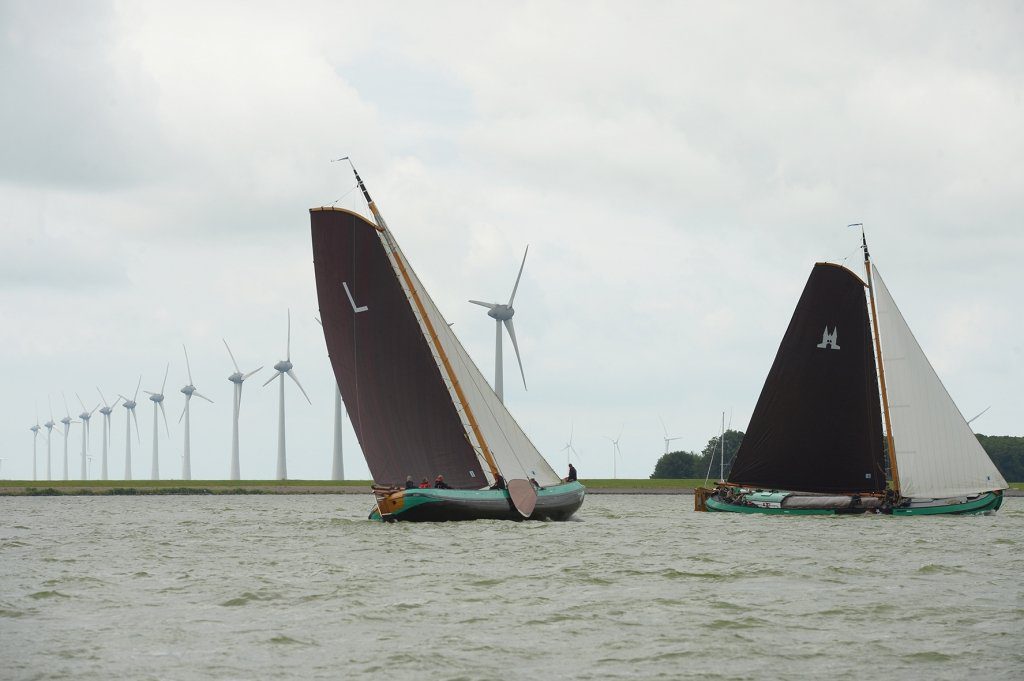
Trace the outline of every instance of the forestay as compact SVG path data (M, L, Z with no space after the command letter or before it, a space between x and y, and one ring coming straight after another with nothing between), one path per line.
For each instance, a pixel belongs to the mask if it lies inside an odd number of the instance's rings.
M873 285L877 310L881 359L885 371L893 441L902 495L906 497L927 498L952 497L1007 488L1007 484L979 442L932 367L887 289L876 267L872 266Z

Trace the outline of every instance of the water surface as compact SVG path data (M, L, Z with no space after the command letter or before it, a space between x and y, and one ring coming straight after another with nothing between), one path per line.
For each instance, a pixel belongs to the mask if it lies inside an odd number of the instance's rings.
M691 496L589 496L576 522L385 524L367 522L368 497L325 496L0 497L0 653L4 679L134 679L367 678L384 674L449 679L786 678L1021 678L1024 674L1024 498L1010 498L995 516L922 518L862 517L780 517L693 513Z

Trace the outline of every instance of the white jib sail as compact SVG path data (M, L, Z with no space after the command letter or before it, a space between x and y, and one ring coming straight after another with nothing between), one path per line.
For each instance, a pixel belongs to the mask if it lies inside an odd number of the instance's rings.
M397 256L401 258L441 344L479 429L501 474L508 480L533 478L542 486L558 485L560 478L525 434L501 401L453 332L399 248ZM480 452L480 443L476 441L465 411L460 408L460 414L469 439L476 449L489 479L490 471ZM446 381L452 400L459 406L458 398L450 384ZM443 376L446 371L434 352Z
M932 367L887 289L877 269L871 265L879 329L879 340L886 381L893 440L902 496L918 498L937 498L954 497L1007 488L1006 482L984 450Z

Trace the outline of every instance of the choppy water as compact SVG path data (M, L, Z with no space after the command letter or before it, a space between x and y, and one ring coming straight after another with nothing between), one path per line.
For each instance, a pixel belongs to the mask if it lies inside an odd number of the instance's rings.
M1022 678L1024 674L1024 499L1011 497L996 516L952 518L789 518L693 513L690 496L589 496L576 523L375 524L364 520L368 498L347 496L140 497L122 498L0 498L0 678L150 679L365 678L382 674L456 679L647 678L871 678Z

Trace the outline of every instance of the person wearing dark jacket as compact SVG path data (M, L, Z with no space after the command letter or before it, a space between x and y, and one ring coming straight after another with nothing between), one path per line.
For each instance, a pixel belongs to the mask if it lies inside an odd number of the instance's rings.
M408 475L405 482L405 489L416 489L416 484L413 479L411 475Z
M569 472L567 478L564 480L567 482L577 481L577 472L574 466L569 462L568 468Z
M438 475L435 480L434 484L434 488L441 489L452 489L444 480L443 475Z

